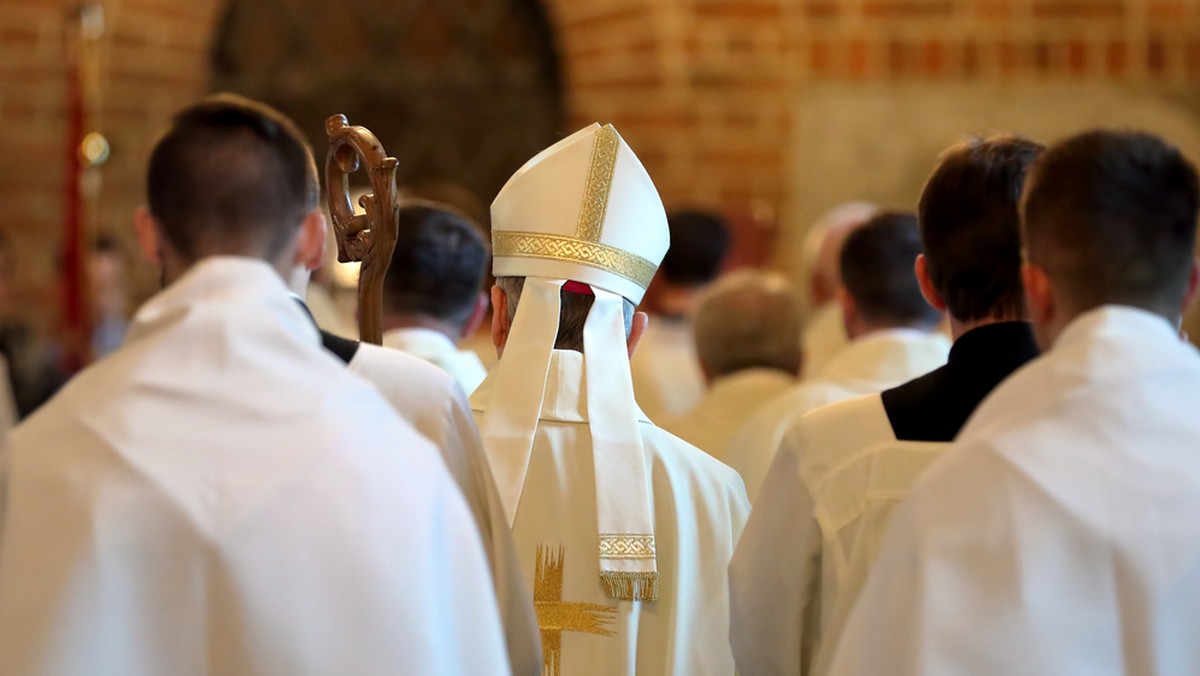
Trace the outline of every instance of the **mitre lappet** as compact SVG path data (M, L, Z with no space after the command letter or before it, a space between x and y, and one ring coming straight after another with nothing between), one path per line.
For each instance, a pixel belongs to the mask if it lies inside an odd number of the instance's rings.
M600 577L609 597L624 600L655 600L659 592L650 488L629 367L623 308L624 300L639 303L670 244L664 204L643 165L611 125L592 124L538 154L511 177L492 204L494 275L526 279L495 379L495 386L481 428L510 525L516 516L545 392L560 316L560 289L592 294L595 298L584 327L584 364L588 423L592 441L596 483Z

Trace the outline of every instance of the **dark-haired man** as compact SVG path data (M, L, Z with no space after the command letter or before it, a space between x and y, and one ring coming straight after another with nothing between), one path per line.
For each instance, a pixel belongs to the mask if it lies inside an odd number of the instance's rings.
M182 110L151 153L147 207L139 210L135 222L143 250L161 264L166 288L137 311L124 347L81 374L12 435L7 507L0 544L0 670L6 674L281 674L511 673L488 566L475 522L436 449L398 416L377 392L323 350L317 329L283 284L295 266L320 255L325 233L312 154L291 121L266 106L224 94Z
M698 404L705 392L705 381L698 362L692 335L692 325L689 317L693 311L700 291L718 276L732 237L726 219L715 212L692 210L680 210L667 214L672 245L665 256L654 282L648 290L645 305L651 314L647 329L631 362L634 389L639 405L652 421L685 414Z
M830 671L839 674L1088 674L1195 674L1200 668L1194 628L1200 623L1200 520L1200 415L1200 355L1178 335L1179 318L1198 281L1193 257L1200 193L1195 167L1175 149L1152 135L1094 130L1047 149L1029 173L1022 202L1023 278L1030 316L1040 345L1049 351L997 387L972 416L950 451L924 475L895 514L880 554L836 648Z
M837 293L846 329L852 341L827 365L820 375L804 382L771 401L753 416L731 443L725 460L741 474L753 503L784 435L791 422L824 405L893 387L945 364L950 343L936 328L943 314L926 302L913 271L913 262L922 251L921 237L916 215L898 212L882 212L848 234L840 254L841 285Z
M489 260L488 246L477 226L450 208L433 203L409 202L399 209L399 237L384 284L384 345L401 350L430 362L452 375L469 395L483 380L487 372L479 357L472 351L459 349L457 342L475 333L488 310L488 297L481 288Z
M733 639L741 674L805 673L820 645L832 645L841 619L862 585L892 510L918 475L943 452L977 405L999 382L1038 354L1026 315L1021 280L1018 206L1026 172L1043 148L1018 136L965 141L947 150L924 189L918 210L924 253L916 258L916 276L930 305L948 311L955 341L946 365L899 387L823 407L793 423L785 435L730 570L735 617Z

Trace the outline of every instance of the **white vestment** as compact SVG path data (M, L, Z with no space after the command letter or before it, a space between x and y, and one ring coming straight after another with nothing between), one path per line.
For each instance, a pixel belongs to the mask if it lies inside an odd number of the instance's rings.
M668 416L685 414L699 403L705 391L705 383L696 354L691 324L685 320L652 315L646 329L630 362L635 397L638 404L648 417L657 424Z
M741 676L809 674L823 637L829 634L842 593L854 597L866 574L873 552L886 529L890 513L913 480L950 444L897 441L879 395L869 395L819 408L795 422L784 435L730 566L732 610L731 641ZM870 556L851 571L852 552Z
M651 488L660 590L658 601L615 601L607 595L599 577L596 480L589 433L582 353L557 350L553 351L541 413L512 531L526 579L534 589L548 676L603 675L701 676L734 674L734 665L728 642L729 614L726 568L750 507L737 474L706 454L659 429L642 416L639 426ZM470 399L481 421L491 397L491 375Z
M450 338L438 331L421 327L411 327L389 330L383 334L383 345L414 355L439 367L453 376L468 394L475 390L487 374L487 370L476 353L470 350L460 350Z
M479 528L490 564L513 673L519 676L535 676L541 673L542 659L537 623L528 586L524 582L510 530L469 404L459 384L450 374L428 362L407 353L367 343L360 343L349 365L350 370L374 385L399 414L438 448L452 476L461 489Z
M1108 306L1079 317L1063 331L1052 350L1007 380L980 406L952 449L923 475L896 513L879 557L835 649L830 674L922 674L1181 675L1200 673L1200 518L1200 414L1200 357L1163 318L1127 307Z
M815 310L802 335L803 368L801 377L806 380L821 374L827 366L846 346L850 342L845 330L843 310L838 302L828 302Z
M905 329L892 329L873 332L852 342L827 365L821 376L801 383L768 403L753 415L731 443L725 458L727 463L741 474L751 501L755 500L785 432L793 421L822 406L894 387L943 365L948 355L951 343L942 333Z
M0 553L0 673L105 676L243 674L508 674L509 667L487 562L471 513L434 447L398 417L377 392L322 349L316 329L273 269L256 259L207 258L138 311L124 347L82 373L11 435L10 482Z
M722 461L731 441L750 417L761 407L796 383L796 377L776 369L755 368L739 371L716 379L697 406L683 416L667 416L658 424L664 429Z

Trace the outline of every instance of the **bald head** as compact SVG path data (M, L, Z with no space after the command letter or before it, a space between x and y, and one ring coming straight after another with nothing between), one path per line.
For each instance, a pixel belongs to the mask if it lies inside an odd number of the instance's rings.
M781 276L754 271L738 271L721 278L703 292L695 314L694 333L698 356L707 376L714 379L750 368L769 368L797 374L800 366L800 336L803 326L802 303L799 291Z
M804 247L805 269L809 271L810 298L814 306L824 305L833 299L840 282L839 258L842 246L846 238L853 230L866 222L879 212L879 206L866 202L852 202L837 206L825 214L810 228Z

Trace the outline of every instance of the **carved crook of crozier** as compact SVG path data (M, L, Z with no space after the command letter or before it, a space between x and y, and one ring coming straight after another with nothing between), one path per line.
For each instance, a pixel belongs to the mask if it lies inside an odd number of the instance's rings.
M344 115L338 114L326 119L326 129L330 143L326 159L326 190L329 209L338 249L338 261L343 262L361 262L358 291L358 305L360 340L376 344L382 343L382 297L383 283L398 237L398 202L395 178L398 162L394 157L389 157L375 135L364 127L350 125ZM372 190L359 200L365 214L355 214L349 190L349 176L361 167L366 169Z

